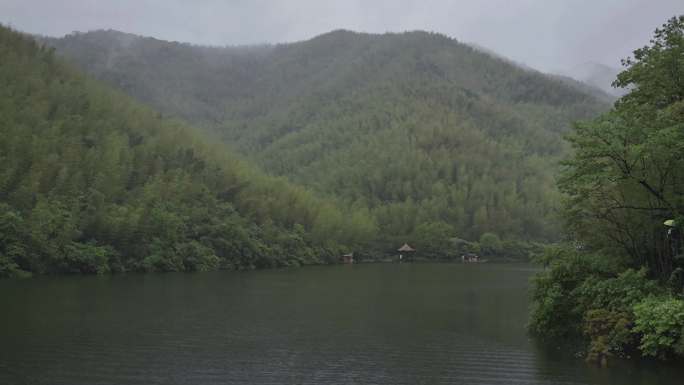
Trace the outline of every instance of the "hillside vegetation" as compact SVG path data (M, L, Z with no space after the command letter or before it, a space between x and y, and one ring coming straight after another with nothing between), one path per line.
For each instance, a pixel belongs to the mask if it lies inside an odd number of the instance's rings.
M552 241L561 237L556 215L559 199L553 176L559 159L568 151L561 138L574 120L592 118L608 108L607 102L566 79L548 77L487 54L441 35L422 32L376 35L336 31L303 42L270 46L215 48L169 42L111 31L97 31L44 40L84 70L168 115L186 120L223 138L228 145L270 174L278 175L340 201L353 209L368 210L379 228L376 249L389 251L407 240L429 255L444 255L455 251L448 239L503 239L511 251L515 241Z
M30 38L0 27L0 203L0 276L31 272L44 273L125 271L130 270L158 271L205 270L220 268L248 268L322 262L375 236L375 224L365 211L342 212L334 204L314 198L312 194L283 180L263 175L230 156L223 146L209 145L185 125L161 118L159 114L84 76Z

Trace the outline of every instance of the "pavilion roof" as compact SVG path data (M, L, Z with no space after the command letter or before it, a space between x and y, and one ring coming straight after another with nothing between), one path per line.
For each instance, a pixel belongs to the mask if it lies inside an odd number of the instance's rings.
M403 252L407 252L416 251L406 243L404 243L398 250L398 251Z

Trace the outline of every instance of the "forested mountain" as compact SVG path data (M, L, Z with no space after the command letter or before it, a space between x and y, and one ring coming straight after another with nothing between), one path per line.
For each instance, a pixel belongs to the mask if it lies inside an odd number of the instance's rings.
M445 240L454 237L475 240L490 232L505 240L551 241L560 237L554 214L559 200L553 177L557 161L567 151L561 138L573 120L590 118L607 109L609 104L577 86L510 63L439 34L422 32L376 35L339 30L299 43L250 47L202 47L109 31L78 33L59 39L43 39L81 68L168 115L181 118L212 131L268 173L285 176L328 197L337 197L349 207L369 210L379 226L379 245L388 248L408 240L424 250L445 250Z
M304 189L293 186L284 180L262 175L229 155L223 146L209 145L184 124L172 121L87 77L55 57L53 50L39 46L33 39L0 26L0 201L0 276L17 274L26 271L42 273L143 270L150 271L205 270L219 268L248 268L319 262L327 257L332 258L375 236L375 223L364 211L342 212L335 205L316 199Z

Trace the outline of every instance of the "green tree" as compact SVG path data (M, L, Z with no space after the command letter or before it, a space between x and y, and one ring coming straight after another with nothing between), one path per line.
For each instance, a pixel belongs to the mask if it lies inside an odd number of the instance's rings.
M502 243L500 239L497 235L493 233L488 232L481 235L479 242L481 252L485 255L492 256L499 255L503 250Z
M454 236L454 228L445 222L429 222L427 223L420 223L415 229L413 239L417 239L416 247L418 252L422 255L434 257L454 257L450 239Z
M683 355L684 340L684 301L678 298L668 297L661 298L653 297L649 297L634 306L634 311L636 318L634 332L640 334L640 348L645 355L665 358L675 353Z
M611 112L594 121L579 123L570 139L575 154L566 163L560 182L560 188L567 196L565 213L571 233L589 247L609 253L625 253L631 256L634 266L647 265L657 276L667 279L674 269L672 254L665 247L666 230L662 224L664 220L681 216L684 212L684 192L679 188L684 182L684 117L684 58L684 17L680 16L669 20L662 28L657 30L651 45L635 51L634 58L623 61L627 68L618 77L616 84L623 87L632 87L631 91L617 103Z
M650 45L635 51L634 57L624 61L626 68L618 77L616 85L630 88L629 93L618 101L613 109L596 120L577 124L570 140L574 153L565 163L559 182L560 190L566 194L563 213L573 243L564 247L550 247L540 259L548 268L535 277L530 331L543 337L588 337L588 359L604 361L610 356L638 349L642 355L663 358L684 354L684 303L680 297L682 261L676 249L684 207L684 157L684 61L684 16L672 18L656 31ZM662 225L665 219L675 219L673 228Z

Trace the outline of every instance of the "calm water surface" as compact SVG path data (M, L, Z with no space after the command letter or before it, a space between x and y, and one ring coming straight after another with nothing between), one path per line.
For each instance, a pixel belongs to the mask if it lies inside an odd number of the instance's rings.
M588 366L582 361L537 348L525 333L528 305L528 280L534 269L526 265L378 264L372 265L310 267L298 269L244 272L132 275L104 277L61 277L0 281L0 384L412 384L683 384L684 368L626 363L604 370Z

